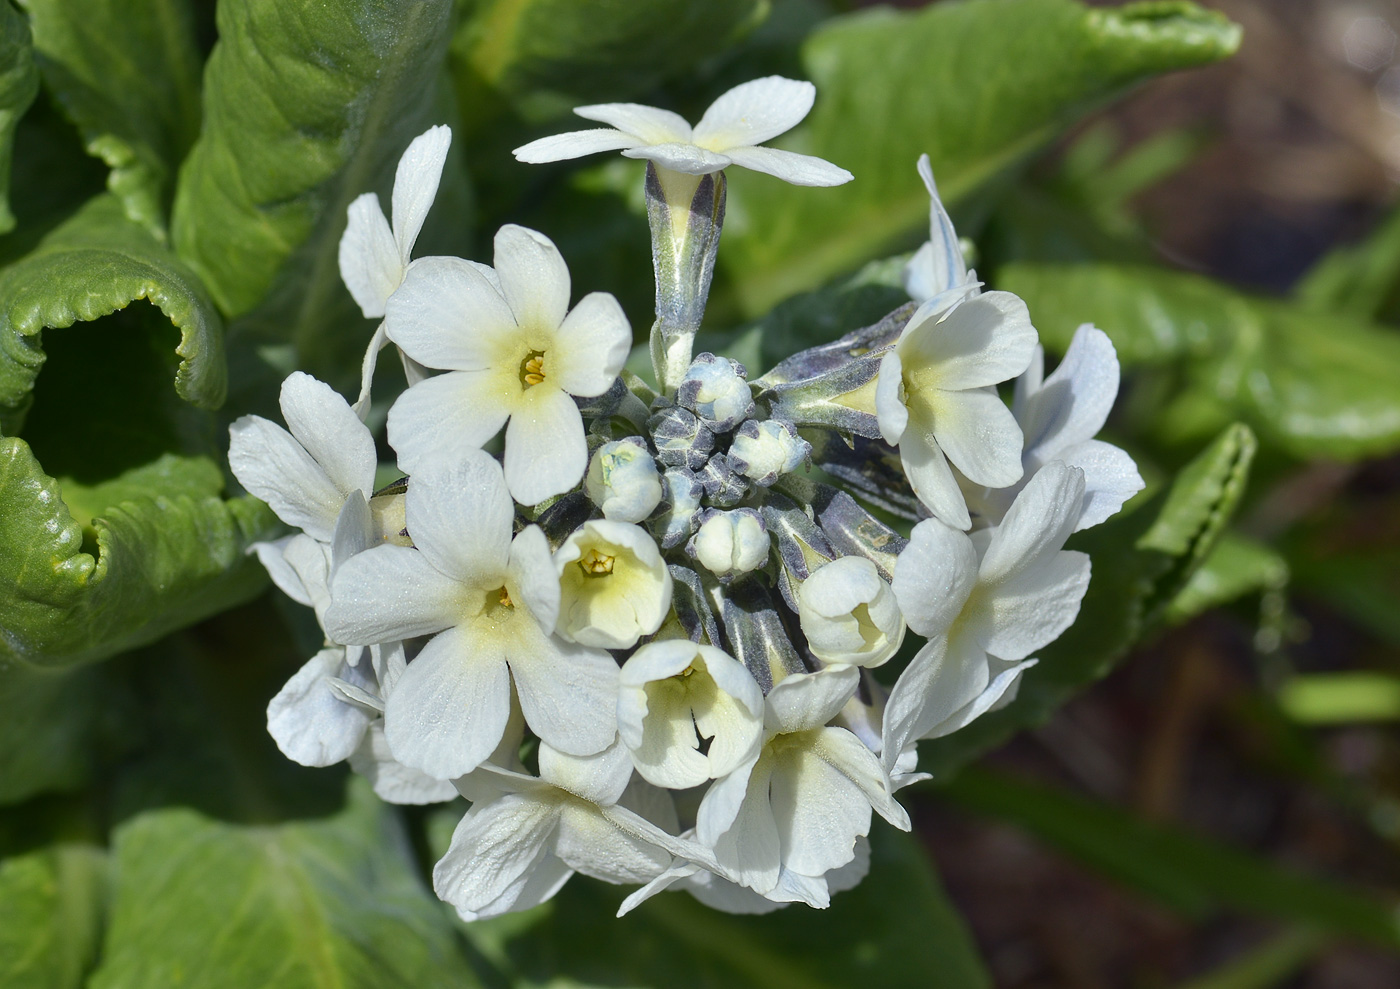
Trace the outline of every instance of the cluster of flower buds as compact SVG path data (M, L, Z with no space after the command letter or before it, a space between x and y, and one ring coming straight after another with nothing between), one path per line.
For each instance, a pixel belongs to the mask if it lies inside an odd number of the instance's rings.
M895 792L916 779L917 740L945 735L1012 698L1035 653L1072 624L1089 579L1089 558L1062 548L1073 531L1102 521L1143 485L1126 453L1096 439L1118 389L1118 362L1106 335L1087 325L1049 377L1024 303L1006 292L986 292L968 269L924 158L918 165L932 196L931 237L905 271L913 302L838 340L794 355L755 379L733 359L693 351L724 216L724 167L738 164L808 186L844 183L850 174L821 160L759 146L802 120L815 98L811 84L771 77L722 95L695 128L667 111L621 103L577 110L612 127L545 138L516 151L522 161L547 161L611 149L645 160L658 294L650 351L656 387L625 371L632 329L612 295L588 293L575 304L565 259L543 233L507 225L496 234L493 264L409 254L436 189L450 134L436 127L409 146L395 179L392 227L371 194L354 202L341 251L342 277L367 316L384 318L370 345L356 405L303 373L288 377L281 396L287 429L253 416L234 424L229 460L238 479L301 532L257 549L279 588L316 611L327 643L269 704L269 729L289 758L317 767L348 759L385 800L419 804L464 795L471 803L434 875L435 890L469 920L544 902L574 873L637 886L623 910L673 884L720 910L758 913L798 901L818 907L865 875L872 814L909 829ZM405 478L376 490L375 442L363 422L377 353L392 342L411 382L388 411L388 438ZM886 676L911 631L925 642L896 675ZM1014 379L1014 403L1008 408L996 388Z

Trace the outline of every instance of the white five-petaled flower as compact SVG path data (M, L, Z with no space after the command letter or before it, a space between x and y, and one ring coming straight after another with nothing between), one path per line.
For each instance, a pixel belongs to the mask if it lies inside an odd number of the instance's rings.
M913 300L921 304L932 302L934 311L943 311L965 298L979 294L981 283L977 281L976 272L968 270L953 223L939 197L928 154L922 154L918 161L918 171L930 196L930 239L924 243L906 265L902 274L904 287Z
M411 474L432 463L483 445L506 425L504 470L511 497L529 506L571 489L583 475L589 459L582 418L573 396L595 397L613 386L631 346L631 328L616 299L608 293L590 293L569 311L570 277L563 258L547 236L510 224L495 235L495 271L457 258L435 257L417 261L387 304L386 334L419 364L448 372L419 382L403 393L389 412L388 433L402 469Z
M1099 524L1118 511L1125 502L1145 486L1132 458L1119 447L1094 438L1106 421L1119 389L1119 364L1114 346L1106 333L1087 323L1078 328L1062 361L1049 378L1044 377L1044 350L1037 345L1030 366L1016 381L1012 410L1025 436L1022 460L1025 474L1019 483L1003 490L964 485L969 507L984 524L997 524L1024 485L1044 464L1058 460L1085 471L1085 491L1076 531Z
M1000 291L983 294L945 311L937 310L937 299L915 311L894 347L885 354L879 370L875 401L879 429L886 442L898 446L901 462L916 495L937 518L964 530L972 526L968 510L949 461L973 482L991 487L1006 487L1021 479L1022 433L1013 415L996 393L995 385L1018 375L1027 368L1038 338L1024 303L1012 294Z
M1052 642L1074 622L1090 578L1090 561L1085 553L1061 550L1078 521L1084 488L1083 472L1054 461L1038 471L1017 498L999 527L967 534L932 518L915 526L910 543L897 559L892 587L909 627L929 640L898 679L885 705L882 752L887 771L911 741L948 734L991 709L1017 682L1032 652Z
M869 667L880 666L897 652L904 639L906 627L893 593L871 561L863 557L845 556L822 565L801 583L797 594L800 623L813 655L827 663Z
M621 150L624 156L651 160L660 167L697 176L717 172L733 164L778 177L795 185L832 186L851 181L852 174L820 158L758 146L792 128L808 115L815 99L815 87L810 83L771 75L736 86L714 101L693 129L685 119L668 110L628 103L592 105L574 108L576 115L610 125L606 128L571 132L543 138L516 149L514 154L520 162L539 163L568 159L603 151Z
M725 775L756 757L762 739L763 695L756 681L743 665L718 648L681 639L655 642L641 648L622 666L617 711L619 732L639 773L652 784L674 789L685 789ZM702 739L710 742L702 752Z
M656 632L671 608L672 578L653 538L644 530L634 524L592 519L570 535L553 556L559 578L561 597L556 631L566 639L597 648L629 649L642 637Z
M388 745L397 760L440 779L453 779L471 771L489 756L501 738L511 709L510 696L513 681L527 724L542 740L565 752L582 755L598 752L613 742L617 666L606 653L571 644L551 634L559 613L559 585L547 541L537 526L528 527L512 540L514 508L498 464L486 453L469 449L452 461L430 462L414 473L405 499L406 522L416 548L384 544L351 558L337 572L325 627L338 642L373 643L438 633L407 666L385 703L385 728Z

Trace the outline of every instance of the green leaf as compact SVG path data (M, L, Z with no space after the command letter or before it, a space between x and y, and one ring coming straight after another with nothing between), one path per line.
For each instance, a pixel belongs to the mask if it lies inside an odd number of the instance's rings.
M1176 989L1273 989L1331 947L1334 939L1306 927L1295 927L1287 930L1244 952L1212 972L1179 985Z
M1391 948L1400 948L1400 925L1393 905L1347 885L1298 873L1216 842L1164 825L1148 823L1118 808L983 769L969 769L941 791L958 805L1018 825L1081 862L1191 918L1204 920L1224 908L1310 925L1318 930Z
M1282 684L1279 691L1279 705L1290 718L1301 723L1321 725L1400 720L1400 677L1366 670L1294 676Z
M42 331L100 318L143 298L154 304L180 332L175 389L182 399L204 408L216 408L225 397L226 379L221 323L198 278L142 228L126 218L119 202L109 194L96 197L73 217L46 237L32 253L0 272L0 410L0 431L18 432L45 355L39 344Z
M0 925L0 983L10 989L81 989L96 958L102 930L107 854L100 849L86 845L65 843L0 861L0 904L4 904L4 923Z
M337 247L350 201L367 190L386 193L398 159L412 138L446 115L434 103L450 30L451 0L345 0L309 6L270 0L228 0L218 5L219 39L205 69L203 130L179 175L171 231L178 253L200 273L225 315L251 314L250 323L278 340L295 342L301 363L324 377L355 367L370 336L345 331L364 322L338 277Z
M231 825L182 808L148 811L125 822L114 832L111 916L98 969L89 983L94 989L169 989L180 986L219 989L326 987L474 986L478 983L459 950L451 922L417 874L408 843L392 809L380 803L361 779L353 780L346 809L329 818L267 826Z
M154 640L172 630L252 596L266 580L257 561L246 556L248 545L275 532L276 522L267 507L249 497L223 501L223 475L208 458L170 458L100 486L61 485L45 474L23 439L0 437L0 583L9 590L0 600L0 661L56 667L104 658Z
M943 197L954 202L1039 147L1098 102L1134 82L1157 73L1216 61L1234 52L1240 30L1219 14L1182 2L1135 3L1112 9L1092 9L1070 0L973 0L933 5L913 13L878 8L826 21L806 40L801 52L803 67L819 92L815 108L805 125L772 143L777 147L823 157L854 172L856 181L835 189L802 189L734 168L729 180L729 229L720 262L733 283L744 313L762 313L782 298L817 285L897 246L927 224L928 198L914 167L919 154L929 152Z
M1265 544L1234 532L1225 532L1201 565L1191 576L1167 608L1165 619L1172 624L1181 623L1198 614L1252 593L1281 590L1288 583L1289 567L1283 556Z
M1074 625L1039 654L1040 663L1026 672L1015 700L1005 708L985 715L957 733L920 744L920 769L944 779L976 756L1002 743L1016 731L1040 724L1069 698L1106 674L1131 646L1154 628L1168 603L1175 599L1202 561L1209 556L1240 499L1257 444L1247 427L1234 423L1178 474L1171 487L1125 513L1073 536L1067 548L1089 552L1092 563L1091 581Z
M30 18L38 64L46 86L81 132L88 151L111 167L108 186L122 202L128 216L164 239L166 209L177 168L197 135L200 121L199 94L201 61L187 0L147 0L136 7L119 0L19 0Z
M872 871L856 889L836 894L829 909L818 912L797 904L764 916L735 916L709 909L683 892L664 892L620 920L613 917L623 893L594 881L577 876L548 904L536 911L532 925L517 916L467 925L467 933L482 953L521 985L541 984L563 975L590 985L653 987L660 989L680 984L699 989L843 989L850 986L921 987L933 984L951 989L992 985L963 921L942 890L931 865L914 838L882 826L872 835Z
M1400 447L1400 333L1344 315L1313 312L1295 305L1247 296L1198 276L1140 266L1108 264L1063 265L1015 262L999 268L995 285L1024 297L1048 347L1064 350L1077 325L1090 320L1111 335L1125 367L1169 364L1184 360L1199 389L1246 419L1266 437L1294 456L1351 459L1387 454Z
M1394 314L1400 282L1400 212L1394 212L1362 241L1333 249L1311 268L1297 286L1293 296L1302 304L1319 312L1342 312L1366 319L1383 319Z
M0 5L0 234L8 233L16 224L9 205L11 165L17 124L38 92L39 79L34 60L30 30L25 20L9 3Z

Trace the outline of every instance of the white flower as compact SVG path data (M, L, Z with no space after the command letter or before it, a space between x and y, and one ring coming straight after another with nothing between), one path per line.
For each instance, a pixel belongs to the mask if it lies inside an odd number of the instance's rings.
M393 224L391 228L375 193L365 193L354 200L348 208L348 222L339 244L338 260L342 280L367 318L384 317L386 301L402 282L410 261L410 254L437 192L443 167L451 140L450 127L435 126L413 140L397 165L392 197Z
M682 639L650 643L637 651L622 667L617 708L618 729L639 773L654 785L683 790L727 774L756 757L761 742L764 705L761 689L746 668L719 648ZM701 740L709 740L708 748L702 752Z
M776 420L757 421L750 419L742 425L735 435L728 454L729 461L742 474L762 486L770 486L782 475L794 471L810 457L811 445L787 424Z
M714 511L701 525L688 546L691 555L718 578L745 573L762 566L768 558L770 542L766 527L758 513L751 509L737 509L730 511Z
M1001 490L964 485L969 507L986 524L997 524L1025 484L1045 464L1056 460L1085 471L1085 492L1076 531L1099 524L1118 511L1125 502L1145 486L1132 458L1123 449L1093 438L1104 425L1119 388L1119 364L1110 337L1089 323L1079 327L1061 363L1047 379L1043 377L1044 349L1036 347L1030 366L1017 380L1012 410L1026 438L1022 459L1025 474L1020 483Z
M896 827L909 831L909 817L890 795L890 782L877 757L847 729L827 726L854 693L859 677L858 668L842 665L811 674L792 674L774 686L766 698L763 750L757 759L714 783L701 801L695 835L701 844L713 848L722 875L772 899L800 900L821 908L827 905L830 890L822 877L855 859L857 839L869 833L872 808Z
M797 596L800 623L812 653L826 663L870 667L880 666L897 652L904 639L905 624L892 591L871 561L863 557L844 556L823 565L801 583Z
M608 150L621 150L625 157L650 159L663 168L695 175L717 172L732 164L769 174L794 184L812 186L835 186L852 180L851 173L819 158L757 146L795 127L809 113L816 95L812 83L771 76L741 84L716 99L693 129L682 117L670 111L629 103L582 106L573 110L578 116L608 124L609 128L571 132L537 140L513 151L518 161L540 163L568 159Z
M933 518L918 524L896 564L892 588L909 627L930 640L900 676L885 706L882 754L888 771L910 741L949 733L991 709L1016 682L1031 653L1053 641L1073 623L1091 575L1088 555L1061 549L1078 519L1084 488L1083 472L1055 461L1039 470L1018 497L1000 527L967 535Z
M427 464L413 475L406 497L406 518L416 549L384 544L349 559L336 575L325 627L339 641L365 643L404 639L439 632L407 666L385 703L385 732L396 759L442 780L462 776L487 758L500 740L510 711L510 686L514 682L527 723L541 739L562 750L585 756L605 748L616 734L612 710L618 668L608 654L570 644L550 634L558 617L559 585L546 537L533 525L512 539L514 509L499 466L484 452L468 450L454 461Z
M259 416L242 416L230 426L229 464L233 474L247 490L268 504L282 521L301 529L319 542L329 543L347 497L358 490L367 500L372 493L377 460L372 435L337 392L306 373L295 372L282 383L280 405L289 431Z
M612 521L636 523L648 518L661 501L663 490L659 471L643 440L637 436L605 443L594 452L585 480L585 490L591 500L599 506L605 518Z
M637 525L593 519L571 534L553 555L561 596L556 631L566 639L597 648L622 649L633 647L641 636L656 633L670 609L673 581L652 537Z
M434 890L470 920L530 907L549 899L575 871L612 883L647 882L671 864L671 851L686 851L688 845L627 806L632 764L620 742L589 757L568 756L541 742L539 749L539 779L486 764L458 785L473 804L455 830L449 849L433 870ZM674 827L674 810L666 824Z
M570 277L563 258L548 237L522 227L507 224L495 235L495 282L477 266L457 258L437 257L416 261L387 305L386 332L409 356L428 367L447 370L404 391L389 413L388 434L403 469L412 475L429 462L482 446L506 425L504 469L511 496L529 506L569 490L582 479L588 458L583 422L573 396L592 397L607 391L621 371L631 344L630 326L614 296L591 292L569 311Z
M981 290L974 271L968 270L953 223L939 197L928 154L923 154L918 161L918 171L930 196L930 240L924 243L906 265L902 275L904 287L913 300L921 304L933 301L933 311L943 311L965 298L976 296Z
M975 483L993 487L1007 487L1020 479L1023 437L1014 417L996 393L995 384L1020 374L1029 364L1037 339L1024 302L1009 292L991 292L965 302L940 315L933 302L923 305L911 318L894 347L882 358L876 390L876 410L880 432L887 442L898 445L902 466L917 496L937 518L964 530L971 526L969 512L948 461Z

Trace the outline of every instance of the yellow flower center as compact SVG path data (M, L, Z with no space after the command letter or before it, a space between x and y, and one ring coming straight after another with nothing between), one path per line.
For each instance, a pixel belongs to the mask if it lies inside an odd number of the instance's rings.
M522 360L520 367L520 377L523 387L528 388L543 383L545 379L544 364L544 352L533 350Z
M597 577L607 575L613 572L615 560L615 556L605 555L595 548L590 548L577 563L586 577Z

